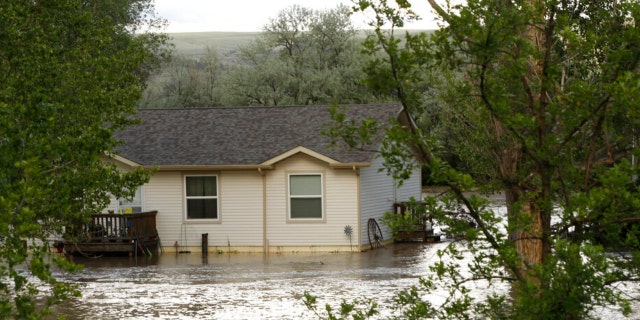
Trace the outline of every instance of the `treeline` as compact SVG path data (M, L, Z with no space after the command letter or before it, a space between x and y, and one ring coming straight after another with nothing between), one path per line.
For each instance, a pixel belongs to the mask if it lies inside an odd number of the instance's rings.
M139 108L188 108L226 106L310 105L340 103L369 103L391 100L387 96L375 95L366 87L364 69L371 59L362 53L361 38L349 20L350 8L342 5L333 9L321 11L295 6L285 9L267 23L257 38L247 45L241 46L233 59L222 58L215 48L207 48L204 54L196 58L175 55L150 82L139 104Z

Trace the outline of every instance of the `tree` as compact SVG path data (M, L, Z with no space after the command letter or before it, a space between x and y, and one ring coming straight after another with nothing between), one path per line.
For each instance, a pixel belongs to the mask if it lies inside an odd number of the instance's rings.
M639 268L640 195L636 183L639 169L634 162L638 154L636 139L640 119L638 99L640 92L640 31L637 27L640 5L637 1L553 1L468 0L465 4L442 7L437 0L427 0L442 22L442 28L429 37L425 34L407 35L404 43L392 33L396 27L402 27L405 19L416 17L408 1L362 1L354 9L374 12L375 35L364 46L374 58L368 68L373 88L393 93L418 123L428 109L423 94L425 85L435 87L442 105L440 121L449 127L455 153L465 165L455 168L441 157L440 138L424 135L427 130L416 125L406 131L398 130L389 134L394 140L383 154L392 172L405 170L394 160L407 154L417 154L429 171L433 180L449 186L450 191L441 197L424 199L429 211L437 219L449 224L453 232L465 235L465 241L446 250L451 257L460 257L465 246L471 256L468 275L461 275L455 258L434 263L435 277L422 280L420 288L428 291L445 285L451 296L440 306L421 299L415 287L397 297L403 316L444 318L577 319L597 317L593 312L596 307L619 307L625 313L630 312L629 298L615 287L636 281ZM479 281L508 282L512 291L485 297L470 297L467 284ZM505 218L490 210L486 199L465 192L489 193L505 191L508 211ZM451 211L462 212L474 221L477 229L458 223L451 215ZM355 130L334 130L334 138ZM413 152L398 152L400 145Z
M257 40L242 49L239 63L232 67L227 83L227 90L230 94L227 104L236 105L300 105L340 103L359 103L375 100L361 83L363 58L357 43L356 32L350 22L348 7L342 6L326 11L316 11L298 6L293 6L283 10L267 24Z
M137 186L148 180L149 174L140 170L123 173L107 160L119 143L112 135L132 122L127 116L135 111L134 106L140 95L146 79L164 53L165 36L149 32L163 21L154 17L151 2L146 0L108 1L10 1L0 6L0 190L0 318L36 319L51 314L50 307L78 293L77 289L55 278L52 272L52 266L74 271L74 265L59 257L47 258L49 242L64 234L64 230L84 221L90 214L98 212L108 204L110 195L131 197Z
M177 107L186 108L211 107L223 105L221 100L224 96L220 83L224 76L223 67L217 51L211 47L207 47L203 55L196 58L189 58L185 56L174 56L164 64L161 71L149 80L149 86L145 89L143 97L138 104L138 108L173 108Z
M255 40L225 55L221 60L215 50L209 48L203 56L193 58L177 56L163 67L162 72L152 79L139 104L140 108L208 107L242 105L268 106L273 105L302 105L344 103L365 103L389 100L383 93L372 94L362 81L364 74L362 69L367 59L362 53L358 43L360 35L353 27L350 20L350 9L344 5L325 11L318 11L298 6L293 6L283 10L266 24Z

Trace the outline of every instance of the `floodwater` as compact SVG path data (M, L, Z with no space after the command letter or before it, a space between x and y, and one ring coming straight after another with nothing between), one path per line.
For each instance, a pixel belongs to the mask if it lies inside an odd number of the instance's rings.
M335 310L342 300L352 301L357 298L372 298L380 305L382 315L390 314L383 306L390 305L397 292L418 284L418 278L428 274L428 266L437 259L436 252L446 246L448 241L435 244L415 243L394 244L384 248L363 252L322 253L248 254L234 253L210 254L205 259L199 252L184 254L165 253L150 258L130 257L74 258L76 262L85 265L84 271L76 274L62 276L65 280L79 284L83 297L66 302L56 310L70 319L290 319L316 319L317 317L304 306L302 297L305 291L317 297L319 310L324 310L324 304L329 302Z
M75 274L56 274L58 278L77 284L83 294L82 298L73 299L55 308L56 312L65 315L69 320L84 319L250 319L318 319L315 315L305 307L302 299L305 292L316 295L320 311L327 302L336 310L342 300L372 299L377 303L381 318L392 315L394 311L389 309L397 293L418 284L418 278L431 274L428 267L438 260L437 251L451 244L449 238L439 243L398 243L379 249L363 252L319 253L251 254L234 253L210 254L205 259L199 252L185 254L165 253L151 257L116 257L88 258L74 257L75 262L85 265L83 272ZM506 284L494 284L491 290L482 284L472 288L472 294L477 298L485 297L490 291L507 292ZM609 320L627 319L616 308L597 308L595 316ZM445 291L436 290L425 297L434 304L444 301L447 295ZM640 289L635 285L621 291L629 290L635 296ZM640 314L635 313L629 318L640 319ZM495 210L506 211L502 205ZM640 309L640 305L634 304L634 310ZM463 266L469 261L459 261Z

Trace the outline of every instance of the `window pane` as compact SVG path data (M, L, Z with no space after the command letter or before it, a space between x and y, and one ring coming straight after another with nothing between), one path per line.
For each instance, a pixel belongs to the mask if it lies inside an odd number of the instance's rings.
M187 219L218 219L217 204L217 199L187 199Z
M291 218L315 218L322 219L322 198L291 198Z
M134 196L132 199L122 198L118 198L118 213L138 213L142 212L142 187L139 187L136 191Z
M290 195L321 195L321 175L290 175Z
M141 196L141 192L142 188L138 187L140 188L137 188L134 197L131 199L123 198L119 198L119 205L122 206L140 206L142 205Z
M217 191L216 178L218 177L212 176L207 176L203 177L186 177L187 196L217 196Z

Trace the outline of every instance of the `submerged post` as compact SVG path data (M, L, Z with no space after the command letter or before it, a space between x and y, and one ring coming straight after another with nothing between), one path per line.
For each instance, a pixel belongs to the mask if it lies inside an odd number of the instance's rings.
M202 249L202 254L203 256L207 256L208 254L208 233L204 233L203 235L202 233L202 241L201 245Z

